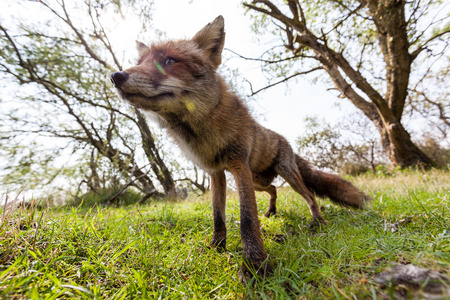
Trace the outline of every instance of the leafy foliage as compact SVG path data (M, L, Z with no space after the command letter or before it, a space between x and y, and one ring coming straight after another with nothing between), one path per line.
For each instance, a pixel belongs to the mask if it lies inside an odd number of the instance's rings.
M370 122L358 114L355 113L342 120L337 124L329 124L325 120L321 120L316 117L310 117L305 119L306 131L304 135L299 137L297 141L298 149L299 153L309 161L316 167L327 170L353 175L371 170L375 172L378 166L387 163L387 159L384 154L379 138L377 138L375 129Z

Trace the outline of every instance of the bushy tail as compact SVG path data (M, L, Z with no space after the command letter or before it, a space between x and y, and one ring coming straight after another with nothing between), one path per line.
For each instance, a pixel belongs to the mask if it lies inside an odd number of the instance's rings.
M305 185L310 191L321 197L328 197L333 202L342 206L357 208L363 208L372 199L363 193L349 182L338 176L313 169L309 163L304 159L297 155L296 157L297 165Z

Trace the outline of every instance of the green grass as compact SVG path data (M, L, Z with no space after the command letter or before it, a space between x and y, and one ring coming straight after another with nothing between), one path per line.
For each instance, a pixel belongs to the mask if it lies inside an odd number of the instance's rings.
M166 298L171 299L233 299L237 298L260 299L292 298L309 299L371 299L389 297L389 291L382 290L373 279L374 275L389 266L401 263L413 263L420 267L432 269L450 276L450 173L436 170L425 173L419 172L397 173L391 176L367 175L349 179L374 198L371 208L364 211L354 211L340 208L320 199L321 210L329 225L312 230L309 225L311 220L305 201L288 188L279 191L278 214L271 218L264 218L263 214L268 205L268 195L257 193L265 247L275 271L274 276L263 280L259 279L246 286L239 283L237 275L242 253L239 235L239 204L235 193L229 193L227 206L228 244L225 254L207 249L213 226L211 205L209 195L188 201L171 203L155 202L149 205L120 208L70 208L46 210L24 209L2 211L0 230L0 296L10 299L53 299L57 298L138 299ZM407 217L412 218L410 223L400 225L395 233L387 226Z

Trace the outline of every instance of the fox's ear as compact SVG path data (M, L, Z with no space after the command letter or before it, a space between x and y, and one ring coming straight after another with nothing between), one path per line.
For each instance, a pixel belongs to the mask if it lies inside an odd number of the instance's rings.
M213 22L209 23L198 32L195 35L192 39L195 42L204 50L208 53L211 60L216 67L220 66L221 60L221 55L224 45L225 38L224 25L224 19L222 16L218 16Z
M147 46L141 42L137 41L136 40L136 45L139 56L142 57L145 52L149 49L148 46Z

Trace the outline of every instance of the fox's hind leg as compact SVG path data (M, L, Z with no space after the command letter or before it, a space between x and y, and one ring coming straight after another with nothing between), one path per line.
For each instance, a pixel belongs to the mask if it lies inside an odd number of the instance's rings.
M326 224L325 220L323 218L320 213L318 205L313 194L306 187L297 166L295 156L291 148L289 146L289 151L284 151L279 158L279 163L275 167L276 172L288 182L291 187L305 199L307 203L314 222Z
M268 209L264 215L266 216L264 217L269 217L276 214L276 201L277 197L276 188L274 185L272 185L265 187L255 185L255 189L256 191L267 192L270 196L269 208Z
M277 175L277 173L274 168L274 164L271 164L268 168L261 172L256 173L252 173L253 177L254 186L256 191L260 191L267 192L270 196L269 207L265 214L265 217L269 217L276 214L276 203L277 195L275 186L271 184Z
M300 174L299 174L298 170L294 169L290 169L280 168L278 173L289 183L291 187L305 199L307 203L314 222L318 222L320 223L327 224L323 218L320 213L318 205L312 193L308 190L304 184Z

